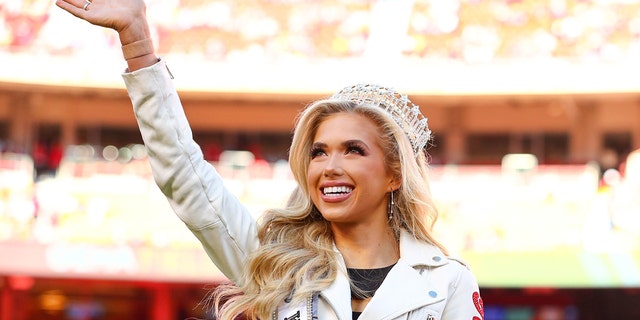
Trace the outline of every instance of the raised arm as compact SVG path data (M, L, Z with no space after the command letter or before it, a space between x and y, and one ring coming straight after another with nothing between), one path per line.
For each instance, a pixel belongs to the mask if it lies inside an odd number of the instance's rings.
M159 61L149 40L149 29L145 14L145 3L141 0L92 0L57 0L56 4L73 15L96 25L116 30L124 47L123 51L129 70L123 76L149 157L155 181L168 200L175 212L200 241L211 259L225 275L233 281L238 280L247 256L258 247L256 222L246 208L225 187L222 179L213 167L204 158L200 148L193 139L191 130L169 72L163 61Z

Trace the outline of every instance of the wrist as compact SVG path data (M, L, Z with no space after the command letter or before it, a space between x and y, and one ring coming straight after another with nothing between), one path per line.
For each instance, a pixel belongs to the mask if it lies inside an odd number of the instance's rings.
M147 38L151 38L151 33L146 19L143 15L141 18L136 18L132 19L132 22L122 29L118 30L118 34L120 41L121 45L124 46Z
M151 38L143 38L145 39L138 40L134 42L126 44L121 47L125 60L129 60L139 58L144 56L154 54L154 47Z

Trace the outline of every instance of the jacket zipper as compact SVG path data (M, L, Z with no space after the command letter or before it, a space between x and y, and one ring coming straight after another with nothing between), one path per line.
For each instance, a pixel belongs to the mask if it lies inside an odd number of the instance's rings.
M307 319L312 320L312 305L313 295L311 295L307 297Z

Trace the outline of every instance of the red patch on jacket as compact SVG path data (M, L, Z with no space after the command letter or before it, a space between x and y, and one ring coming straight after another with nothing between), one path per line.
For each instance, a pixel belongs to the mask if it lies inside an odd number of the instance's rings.
M484 310L482 298L480 297L479 292L474 292L472 296L473 302L477 310L481 316L482 317L478 317L474 316L473 319L474 320L482 320L484 317Z

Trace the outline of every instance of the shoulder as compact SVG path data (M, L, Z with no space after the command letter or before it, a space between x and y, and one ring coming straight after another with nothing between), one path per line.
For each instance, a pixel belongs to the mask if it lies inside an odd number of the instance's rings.
M468 263L464 259L457 255L446 255L447 264L443 266L443 272L447 273L449 277L451 286L456 287L467 284L473 286L477 286L477 282L473 273Z
M464 260L464 259L458 256L454 255L450 255L446 257L450 263L451 263L457 266L461 267L465 269L470 269L469 265Z
M468 267L464 260L458 256L445 254L442 249L435 245L422 240L417 239L406 232L401 234L400 241L400 251L402 259L414 267L419 267L423 266L428 267L439 267L456 268L461 267L468 268Z
M440 278L450 283L454 283L459 281L464 278L473 278L469 266L462 258L457 255L446 255L438 246L415 238L407 233L402 233L400 239L401 259L406 263L416 269L429 269L431 274L437 273Z
M450 285L455 288L462 287L469 287L474 290L477 290L478 285L476 279L469 266L465 261L458 257L454 256L448 256L447 258L449 262L448 267L452 277Z
M441 263L437 265L431 266L432 275L437 277L448 283L452 287L457 287L458 284L466 282L474 278L469 266L462 258L455 256L443 256L443 259Z

